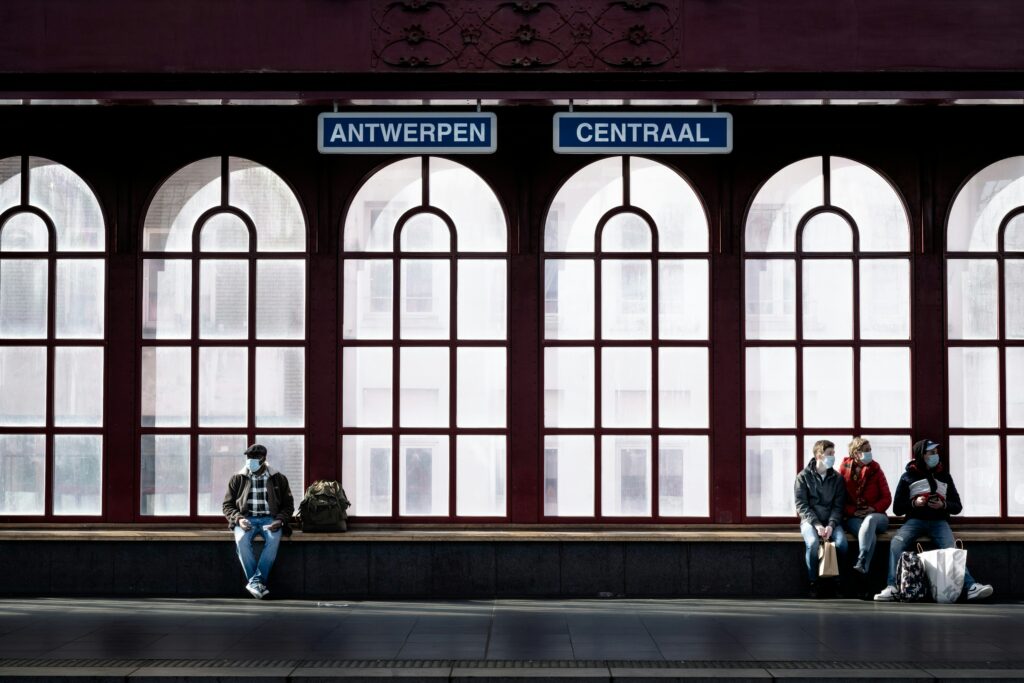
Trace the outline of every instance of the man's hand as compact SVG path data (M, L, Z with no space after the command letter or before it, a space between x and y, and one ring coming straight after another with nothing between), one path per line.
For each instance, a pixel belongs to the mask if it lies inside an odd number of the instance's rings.
M945 502L942 498L938 497L934 497L929 499L927 504L929 508L936 509L941 509L945 507Z
M238 520L238 524L244 531L248 531L252 529L252 524L247 518L241 517Z
M914 498L912 504L916 507L923 507L927 504L928 500L928 496L923 494Z
M275 519L269 526L269 530L273 532L280 530L283 526L283 521L279 519Z
M834 529L830 526L823 527L824 531L822 535L822 539L827 542L831 537Z

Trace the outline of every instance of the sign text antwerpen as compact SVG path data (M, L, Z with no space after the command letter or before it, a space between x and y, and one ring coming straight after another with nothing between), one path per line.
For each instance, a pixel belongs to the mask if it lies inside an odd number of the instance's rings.
M486 154L496 152L496 118L494 113L322 113L318 119L318 148L321 153L352 154L429 153L462 154Z
M629 153L685 154L722 154L732 152L732 116L727 113L624 113L559 113L554 116L553 144L555 152L560 154Z

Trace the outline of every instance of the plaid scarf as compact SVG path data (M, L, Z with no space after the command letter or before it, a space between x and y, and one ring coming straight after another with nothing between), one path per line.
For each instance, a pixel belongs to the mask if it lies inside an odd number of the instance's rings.
M250 475L251 485L248 500L249 511L252 516L266 516L270 514L269 505L267 499L267 485L269 478L269 472L265 467L263 473L258 475L254 474Z
M864 504L863 494L868 478L868 466L856 461L849 461L841 464L841 469L851 474L844 477L849 479L857 484L855 490L855 502L858 507Z

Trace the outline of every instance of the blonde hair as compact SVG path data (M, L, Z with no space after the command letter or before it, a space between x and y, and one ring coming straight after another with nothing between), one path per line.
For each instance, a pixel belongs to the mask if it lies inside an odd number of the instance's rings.
M851 458L855 456L855 454L870 449L871 443L862 437L855 437L850 443L848 449L849 455Z
M835 446L833 442L826 440L820 440L814 443L813 450L813 455L816 457L822 454L829 448L834 448Z

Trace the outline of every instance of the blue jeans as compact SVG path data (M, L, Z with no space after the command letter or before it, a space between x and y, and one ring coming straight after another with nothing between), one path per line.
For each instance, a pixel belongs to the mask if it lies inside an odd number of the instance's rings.
M809 580L814 583L818 578L820 538L814 526L801 519L800 529L805 545L805 559ZM846 537L841 526L834 527L834 529L830 540L835 543L837 554L840 558L845 557L848 545Z
M262 526L271 524L276 520L268 515L247 518L252 526L248 531L243 530L240 526L236 525L233 530L239 558L243 567L248 584L266 583L277 554L282 534L282 529L273 532L264 530ZM259 534L264 540L263 550L257 561L252 539Z
M865 573L869 570L875 547L878 534L887 530L889 524L887 515L875 512L862 517L851 517L846 522L847 528L850 533L857 536L859 547L858 561L864 569Z
M896 567L901 554L918 538L923 535L928 535L939 549L952 548L955 544L954 536L948 523L944 520L925 520L912 518L906 520L900 529L893 538L890 545L889 566L887 581L887 585L894 586L896 579ZM968 589L977 582L965 568L964 581L964 588Z

